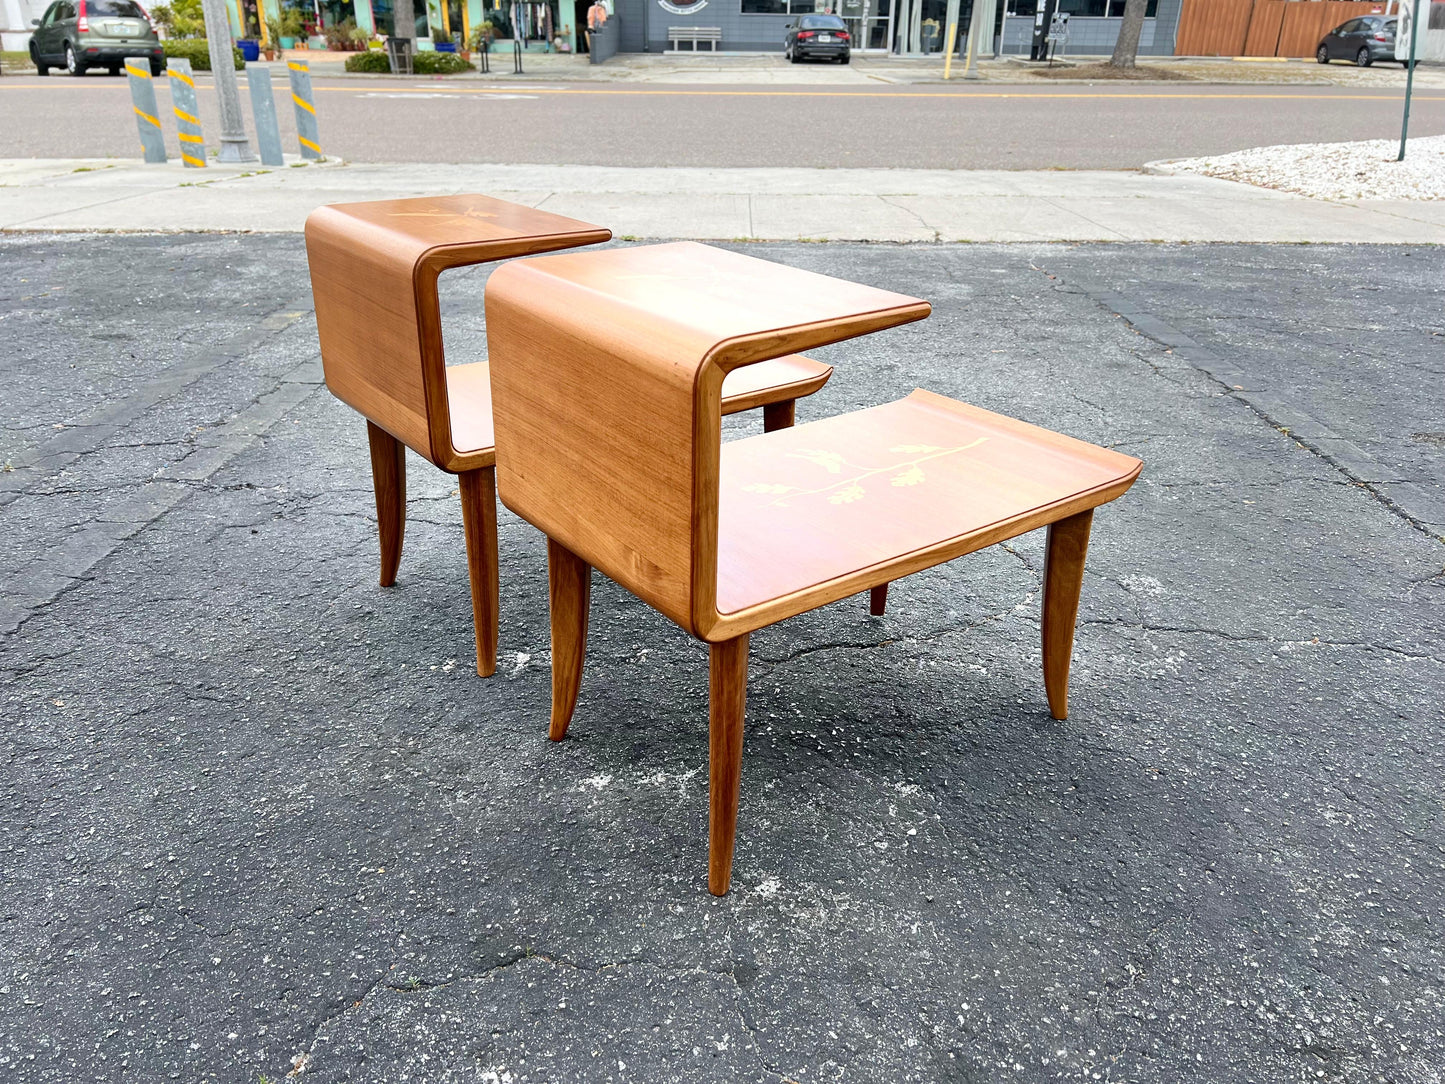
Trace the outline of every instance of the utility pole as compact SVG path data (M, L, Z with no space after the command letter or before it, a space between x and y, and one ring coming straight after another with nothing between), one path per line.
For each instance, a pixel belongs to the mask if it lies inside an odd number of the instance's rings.
M225 0L202 0L203 14L206 29L213 79L218 94L221 118L218 161L224 163L238 163L254 161L256 157L252 151L245 130L234 66L233 45Z

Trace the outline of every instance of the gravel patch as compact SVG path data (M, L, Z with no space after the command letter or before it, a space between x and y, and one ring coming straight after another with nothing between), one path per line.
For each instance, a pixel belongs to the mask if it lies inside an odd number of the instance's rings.
M1270 146L1215 156L1175 160L1154 164L1160 172L1190 172L1330 200L1445 200L1445 136L1410 138L1404 162L1396 162L1399 140L1376 140L1353 142Z

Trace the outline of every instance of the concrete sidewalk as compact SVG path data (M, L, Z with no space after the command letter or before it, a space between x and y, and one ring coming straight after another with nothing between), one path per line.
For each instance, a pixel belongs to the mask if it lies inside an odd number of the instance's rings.
M148 166L134 160L0 160L0 231L300 231L307 214L320 204L473 190L608 225L618 237L699 239L1022 242L1068 241L1445 243L1445 202L1321 201L1211 178L1097 171L1066 172L763 168L733 169L495 165L296 163L285 169Z

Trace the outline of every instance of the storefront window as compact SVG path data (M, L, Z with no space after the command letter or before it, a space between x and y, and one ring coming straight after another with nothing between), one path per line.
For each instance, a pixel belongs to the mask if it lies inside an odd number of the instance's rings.
M1101 17L1105 16L1122 17L1125 0L1059 0L1057 10L1071 16L1086 17ZM1008 16L1034 16L1044 0L1013 0L1008 9ZM1146 17L1152 18L1156 16L1157 0L1147 0Z
M828 0L741 0L741 13L746 14L789 15L807 14L832 10L833 3Z

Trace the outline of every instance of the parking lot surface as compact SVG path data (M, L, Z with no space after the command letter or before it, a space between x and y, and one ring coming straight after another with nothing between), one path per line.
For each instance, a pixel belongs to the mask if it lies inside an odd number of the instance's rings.
M746 245L747 252L929 298L931 320L818 353L838 370L799 422L929 388L1142 457L1142 480L1095 517L1067 723L1049 719L1039 672L1040 533L896 583L884 619L854 598L754 635L734 891L724 900L706 894L706 653L662 617L599 578L580 706L566 742L549 744L545 545L533 528L502 512L501 669L491 681L474 676L465 559L454 481L412 458L407 543L397 587L380 590L364 424L322 387L304 253L297 236L0 236L6 391L0 410L0 745L6 762L0 817L0 1075L15 1081L487 1081L1394 1081L1426 1084L1445 1062L1441 969L1445 585L1438 254L1401 246ZM482 269L443 279L450 361L483 357ZM727 436L761 428L739 415Z

